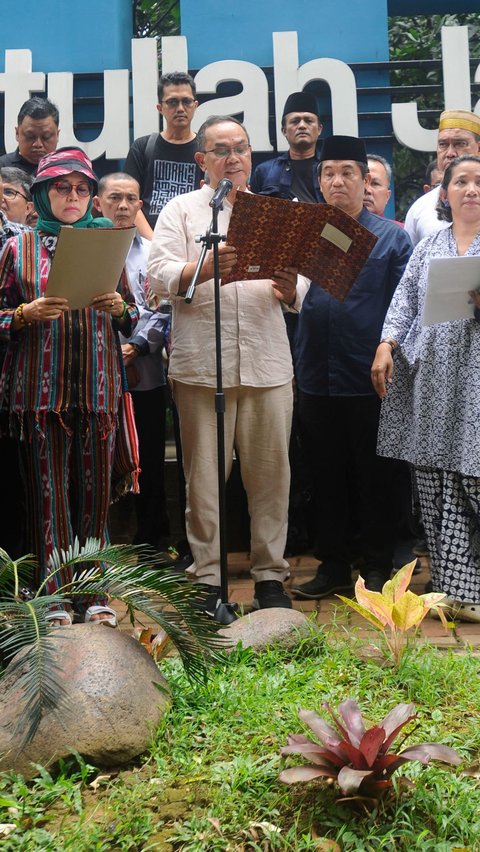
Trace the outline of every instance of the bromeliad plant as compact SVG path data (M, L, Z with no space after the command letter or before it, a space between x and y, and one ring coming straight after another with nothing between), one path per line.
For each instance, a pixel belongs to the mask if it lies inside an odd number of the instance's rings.
M299 717L311 730L320 741L320 745L302 735L288 735L287 747L281 748L281 756L299 754L309 759L309 764L286 769L279 775L282 781L289 784L310 781L320 777L334 779L345 796L364 797L377 800L392 787L391 776L399 767L409 761L417 760L426 765L432 758L456 765L462 761L459 756L452 748L436 743L426 743L410 746L397 754L390 749L404 726L417 717L413 704L400 703L377 725L368 728L355 701L348 699L338 707L339 719L327 703L323 704L334 721L334 728L312 710L299 710Z
M396 665L399 665L408 640L408 631L419 626L431 609L435 609L445 628L448 629L449 625L442 610L442 602L447 595L440 593L432 593L417 595L408 589L416 562L416 559L400 569L393 578L385 583L381 592L367 591L363 578L359 576L355 585L356 602L342 595L337 596L348 606L356 611L383 634L388 651Z

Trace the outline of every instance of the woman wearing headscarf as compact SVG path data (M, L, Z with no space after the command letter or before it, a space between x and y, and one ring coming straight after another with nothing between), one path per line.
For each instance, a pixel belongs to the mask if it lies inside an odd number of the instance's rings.
M46 579L46 592L52 594L72 576L52 572L50 556L55 548L69 549L77 537L81 546L89 536L107 542L107 515L111 492L111 478L122 386L122 367L118 330L129 337L138 319L138 312L124 272L117 290L99 295L85 309L69 310L68 299L44 295L61 225L77 228L112 227L111 220L91 217L92 199L97 190L97 181L90 161L81 149L68 147L48 154L40 161L32 192L38 219L36 229L10 239L0 260L0 334L8 345L0 381L0 398L10 414L10 428L19 441L27 502L28 542L39 563L39 581ZM114 619L114 613L102 599L82 613L87 620ZM70 623L70 613L54 610L49 616L53 623Z

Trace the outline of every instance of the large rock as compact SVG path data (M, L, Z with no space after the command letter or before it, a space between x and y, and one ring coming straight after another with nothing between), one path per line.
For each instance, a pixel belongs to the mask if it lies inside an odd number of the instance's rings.
M22 690L14 686L19 676L7 676L0 704L0 770L15 769L30 778L34 772L31 762L48 765L69 754L74 749L98 766L105 767L127 763L147 748L153 731L160 722L169 702L168 688L165 680L144 648L135 640L118 630L96 624L82 624L67 628L58 628L52 631L52 642L58 666L57 676L69 699L68 709L47 712L32 742L18 755L19 737L12 734L12 728L21 713L25 700ZM8 686L12 686L15 692L5 695ZM161 685L161 692L154 684Z
M226 627L220 629L219 634L227 638L231 644L230 648L235 647L240 641L244 647L249 647L258 651L264 650L268 647L278 643L286 647L292 647L318 627L302 613L296 610L276 607L258 610L242 617Z

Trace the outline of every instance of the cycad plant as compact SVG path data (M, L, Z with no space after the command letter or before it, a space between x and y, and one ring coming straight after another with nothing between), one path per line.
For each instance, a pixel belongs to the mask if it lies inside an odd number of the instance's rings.
M54 552L50 565L52 572L62 577L66 568L72 568L73 579L59 588L55 595L45 594L45 580L34 593L28 587L37 565L29 555L13 561L0 547L0 653L4 661L11 660L8 669L0 673L0 689L13 692L21 689L25 696L24 709L17 720L16 733L20 733L23 748L33 738L44 714L66 700L60 683L58 657L54 654L56 630L48 627L45 616L53 608L63 609L76 599L90 598L94 600L109 597L125 603L132 625L143 614L165 632L180 654L187 674L193 679L202 680L206 678L209 662L216 658L226 641L215 635L219 626L192 604L200 599L198 587L187 582L184 577L173 573L170 566L159 567L159 557L146 548L129 545L101 545L96 539L89 539L81 548L77 542L68 551Z

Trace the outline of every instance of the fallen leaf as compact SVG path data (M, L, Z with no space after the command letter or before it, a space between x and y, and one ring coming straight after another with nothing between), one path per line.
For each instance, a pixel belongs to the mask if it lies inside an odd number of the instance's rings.
M0 823L0 837L8 837L16 828L16 824Z
M334 840L318 835L314 828L312 831L312 838L316 841L315 845L315 849L321 852L341 852L341 847Z
M260 822L256 822L249 825L249 829L257 828L261 829L265 833L276 834L280 834L281 832L280 828L272 824L265 821Z
M222 836L222 832L220 822L217 818L208 817L207 819L215 829L220 836Z
M462 770L461 776L467 776L475 778L480 778L480 763L476 763L466 768L463 772Z
M92 788L93 792L97 791L99 787L107 781L111 779L112 775L109 774L105 775L98 775L88 786Z

